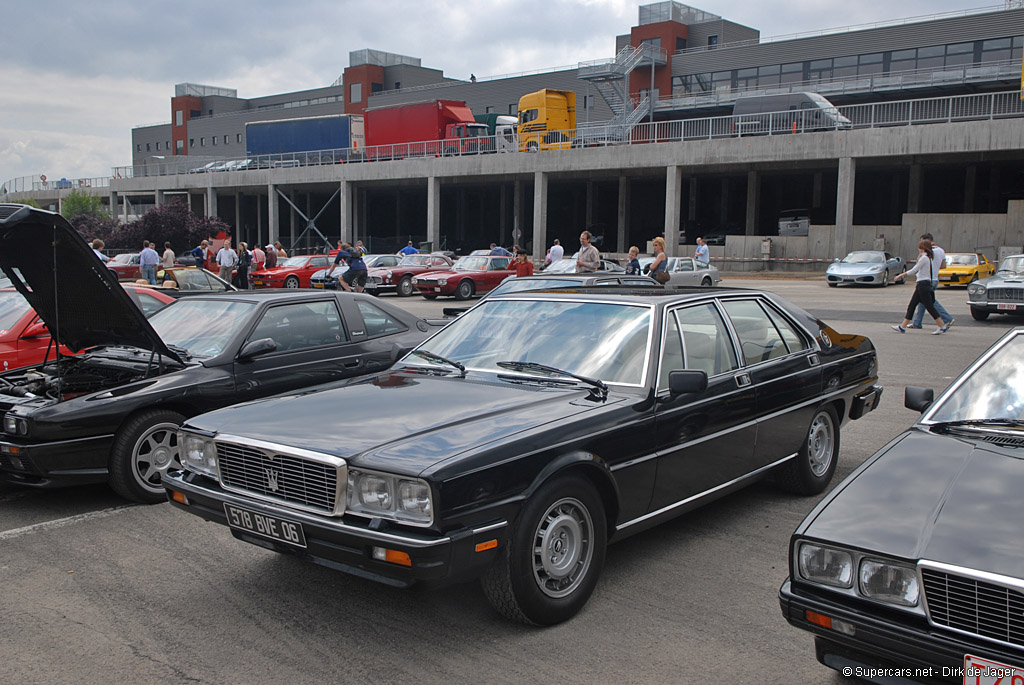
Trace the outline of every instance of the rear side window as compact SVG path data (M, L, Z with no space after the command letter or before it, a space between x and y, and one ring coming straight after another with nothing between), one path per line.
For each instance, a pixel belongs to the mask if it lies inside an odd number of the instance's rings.
M347 337L338 309L333 301L321 301L308 303L282 305L268 308L257 327L249 337L249 341L267 338L273 339L277 345L278 351L292 351L345 342Z
M766 304L765 308L773 323L776 327L788 349L789 353L793 353L808 349L810 345L805 336L800 334L799 330L772 307Z
M709 377L728 372L738 367L736 355L728 332L723 320L715 307L711 303L679 309L677 315L683 338L685 368L704 370Z
M722 302L737 334L744 359L747 364L755 364L786 355L789 351L780 332L772 320L755 300L727 300Z
M360 301L357 304L363 317L366 333L368 337L372 337L406 330L406 326L386 312L371 303Z

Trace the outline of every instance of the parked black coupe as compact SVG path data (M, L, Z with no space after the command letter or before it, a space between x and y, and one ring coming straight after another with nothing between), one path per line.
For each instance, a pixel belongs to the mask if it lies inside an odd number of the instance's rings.
M230 292L183 298L146 318L75 230L59 215L18 205L0 205L0 265L58 340L73 351L89 349L82 354L0 374L0 480L36 488L107 481L123 496L138 501L162 501L161 474L178 464L177 428L187 417L232 404L352 376L383 370L428 336L430 324L372 297L343 293L304 291Z
M1024 479L1024 327L1004 335L935 400L930 389L907 387L905 406L925 412L915 424L866 461L816 507L796 530L790 543L790 575L780 590L781 611L792 625L814 633L817 659L829 667L876 682L895 682L942 679L962 683L1024 683L1024 557L1021 533Z
M816 494L830 483L838 457L840 423L871 411L879 400L875 349L867 337L841 334L778 297L750 290L696 289L683 293L654 288L597 287L569 293L527 292L488 297L414 350L392 371L322 389L226 409L189 419L182 430L184 468L165 477L169 498L181 508L230 528L238 539L395 585L446 583L482 576L485 592L502 615L526 623L553 624L575 615L595 588L609 540L623 538L773 473L787 490ZM343 415L344 430L321 430Z

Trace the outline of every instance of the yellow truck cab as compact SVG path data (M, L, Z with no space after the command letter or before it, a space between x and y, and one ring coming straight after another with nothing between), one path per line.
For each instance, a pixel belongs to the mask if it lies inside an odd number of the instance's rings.
M520 97L518 108L519 150L529 152L551 149L567 149L572 146L576 125L576 95L575 91L544 89Z

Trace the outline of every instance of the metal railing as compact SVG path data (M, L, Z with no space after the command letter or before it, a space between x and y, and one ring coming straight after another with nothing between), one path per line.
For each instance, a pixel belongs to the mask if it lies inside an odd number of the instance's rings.
M964 95L845 106L833 108L699 118L638 124L627 134L621 124L613 121L579 126L575 129L545 133L549 145L539 148L564 149L743 137L753 135L788 135L814 132L990 120L1024 117L1024 101L1020 90L995 93ZM113 175L123 177L158 176L192 173L242 172L254 169L267 170L352 163L362 163L433 157L454 157L519 152L519 141L502 136L440 141L427 141L370 147L338 149L256 156L243 159L222 159L197 167L196 160L183 157L129 167L115 167Z
M11 193L42 191L82 190L94 188L109 187L112 177L98 177L69 179L65 178L43 181L41 175L18 177L7 181L0 185L0 201L3 195Z

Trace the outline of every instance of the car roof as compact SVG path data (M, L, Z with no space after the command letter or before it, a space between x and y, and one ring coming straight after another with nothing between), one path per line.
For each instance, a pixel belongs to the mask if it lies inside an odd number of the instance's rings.
M522 299L578 300L581 296L587 299L600 300L619 299L628 304L645 304L666 305L693 300L703 299L710 295L749 296L765 296L763 291L742 288L693 286L674 289L664 289L623 285L604 286L582 286L578 288L561 288L546 290L536 290L494 295L487 300Z

